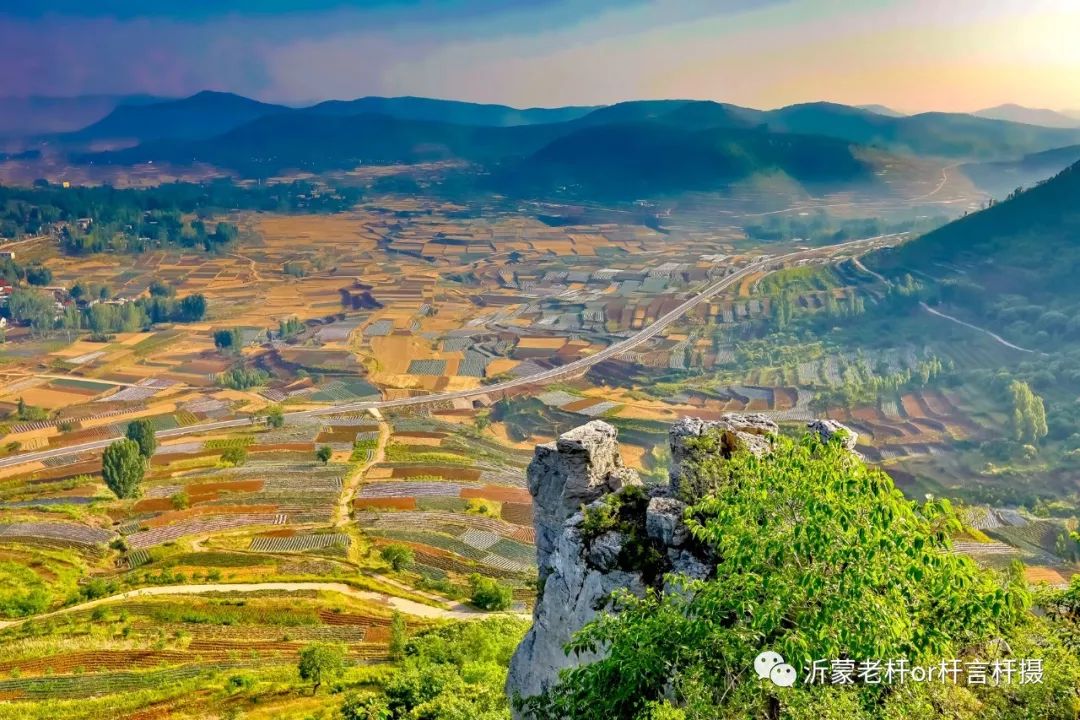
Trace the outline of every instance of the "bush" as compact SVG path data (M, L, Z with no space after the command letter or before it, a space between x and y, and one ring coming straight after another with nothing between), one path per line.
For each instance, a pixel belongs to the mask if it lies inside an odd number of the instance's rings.
M392 544L383 548L380 552L382 559L389 564L394 570L399 572L407 569L412 566L414 559L414 555L412 549L407 546L399 544Z
M549 693L528 701L526 710L542 720L652 719L666 699L689 717L897 718L918 717L1054 718L1072 716L1080 670L1028 609L1031 600L1019 571L1000 574L979 568L969 558L950 552L948 537L962 528L947 501L908 502L885 473L869 468L835 443L824 444L811 435L799 441L777 436L771 454L760 458L744 451L724 458L722 437L711 433L689 443L694 462L682 463L690 487L713 488L691 506L686 522L692 538L716 557L716 571L707 581L668 576L666 586L676 591L614 596L619 613L601 613L566 645L567 653L606 648L603 659L569 669ZM776 652L798 669L822 658L880 659L906 658L910 665L934 665L947 658L977 657L1002 638L1013 656L1043 658L1047 677L1040 689L945 686L940 683L907 683L901 692L882 692L884 687L860 682L841 689L798 686L778 691L746 673L764 647Z
M510 587L505 586L493 579L477 574L472 574L469 579L471 590L471 603L479 609L490 611L500 611L507 610L512 604L512 591Z
M217 375L217 383L221 386L236 390L245 390L264 385L270 380L270 374L260 369L248 369L241 367L236 367Z
M221 458L222 462L234 467L242 465L246 461L247 455L246 447L238 446L228 448L222 453Z
M184 491L180 491L171 496L171 502L175 510L180 510L187 509L190 505L190 496Z

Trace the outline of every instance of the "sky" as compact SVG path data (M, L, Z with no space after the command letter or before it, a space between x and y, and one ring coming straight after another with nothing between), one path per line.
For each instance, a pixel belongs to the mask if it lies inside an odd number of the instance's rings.
M1058 109L1080 109L1080 2L1073 0L368 0L0 0L0 96L115 94L147 94L180 97L205 89L229 91L269 101L297 104L331 98L348 99L366 95L414 95L500 103L522 107L604 103L643 98L710 99L761 108L818 100L857 104L880 103L909 113L924 110L969 111L1009 102Z

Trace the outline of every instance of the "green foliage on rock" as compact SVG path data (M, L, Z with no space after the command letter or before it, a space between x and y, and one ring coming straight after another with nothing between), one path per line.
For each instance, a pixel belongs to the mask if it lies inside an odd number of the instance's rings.
M800 718L1052 718L1076 716L1080 667L1045 625L1027 610L1032 600L1017 572L1002 574L980 569L968 558L951 553L948 537L961 527L947 501L908 502L883 472L870 469L836 443L823 444L815 437L775 439L772 453L761 458L742 451L729 459L708 450L720 440L707 435L697 441L697 461L682 468L696 475L694 486L715 489L691 508L688 526L694 539L714 551L717 572L707 581L669 576L669 592L650 591L642 598L625 593L617 598L618 613L604 613L573 637L569 651L608 650L604 659L564 671L559 686L526 704L537 718L611 719ZM765 649L776 651L800 672L820 659L883 660L905 658L912 664L929 665L953 658L992 659L1011 647L1011 657L1044 659L1045 683L982 688L948 683L869 684L780 687L758 680L752 669L755 656Z

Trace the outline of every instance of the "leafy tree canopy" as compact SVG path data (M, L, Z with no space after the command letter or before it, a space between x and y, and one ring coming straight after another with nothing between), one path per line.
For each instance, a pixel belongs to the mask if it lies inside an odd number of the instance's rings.
M114 442L105 449L103 456L103 477L106 484L113 493L120 499L138 497L141 492L140 485L146 470L146 460L140 452L140 446L136 441L125 438Z

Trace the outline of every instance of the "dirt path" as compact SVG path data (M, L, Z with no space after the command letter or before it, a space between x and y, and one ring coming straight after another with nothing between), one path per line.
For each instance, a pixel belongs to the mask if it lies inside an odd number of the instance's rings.
M999 343L1009 348L1026 353L1036 353L1037 351L1013 344L996 334L984 328L979 327L932 308L923 302L920 302L921 307L927 312L934 315L953 322L986 335L990 337Z
M371 458L356 469L343 485L335 512L334 527L342 527L348 524L351 516L350 507L356 492L366 473L370 468L384 460L386 448L390 437L390 427L377 408L372 408L368 411L379 422L379 435L376 446Z
M257 282L264 282L265 280L258 270L256 261L249 257L238 253L228 253L232 256L245 261L249 263L249 268L253 276L253 279Z
M273 591L292 592L312 590L337 593L368 602L379 604L412 616L433 619L454 619L465 620L482 619L491 615L460 604L447 608L439 608L377 592L357 589L343 583L329 582L264 582L260 583L190 584L141 588L63 608L55 611L14 620L0 621L0 629L16 627L28 622L67 614L140 597L157 596L196 595L219 592L242 592ZM514 616L525 618L523 613Z

